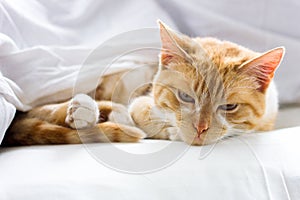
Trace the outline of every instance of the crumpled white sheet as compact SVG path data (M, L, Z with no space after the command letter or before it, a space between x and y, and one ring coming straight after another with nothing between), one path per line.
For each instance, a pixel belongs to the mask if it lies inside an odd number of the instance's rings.
M281 103L299 102L300 91L298 60L298 53L300 49L299 36L300 28L293 19L297 18L300 4L295 1L287 1L279 0L272 2L266 1L242 3L232 0L218 0L214 1L206 0L200 2L195 0L184 2L178 0L164 1L150 1L144 2L132 0L128 1L102 1L88 0L62 1L58 2L54 0L44 1L33 0L23 1L11 0L0 2L0 71L4 77L0 80L5 82L6 87L0 86L0 94L5 100L21 110L27 110L34 106L44 103L70 98L75 83L78 71L86 58L92 50L104 41L119 33L137 28L150 27L156 27L156 19L161 19L175 29L193 36L198 35L202 36L209 35L232 40L260 51L266 50L276 46L283 45L287 46L287 55L276 76L278 83ZM150 41L156 48L159 41L158 36L137 38L130 41L120 41L115 49L125 46L137 45L133 43L139 38L138 44ZM92 88L87 85L88 75L96 75L90 71L78 80L84 82L79 92L87 92ZM111 50L107 55L114 57L121 52ZM1 116L1 120L7 122L5 130L11 120ZM120 69L124 67L132 67L129 62L116 68ZM144 55L144 58L157 59L153 56ZM13 115L12 111L9 116Z
M0 115L2 119L0 122L0 142L1 142L4 136L4 134L8 126L13 119L16 111L16 108L12 104L8 102L1 96L0 97L0 106L1 110L0 111Z

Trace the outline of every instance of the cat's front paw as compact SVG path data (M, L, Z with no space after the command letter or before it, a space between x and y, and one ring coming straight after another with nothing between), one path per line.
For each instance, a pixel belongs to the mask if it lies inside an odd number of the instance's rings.
M82 129L91 127L95 126L98 121L99 117L99 111L97 103L90 97L88 95L82 94L78 94L71 100L67 111L66 122L71 128L76 129Z

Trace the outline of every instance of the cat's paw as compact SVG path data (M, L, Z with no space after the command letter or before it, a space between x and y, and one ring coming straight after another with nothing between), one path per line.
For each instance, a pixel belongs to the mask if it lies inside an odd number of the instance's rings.
M90 97L88 95L82 94L78 94L71 100L67 111L66 122L71 128L76 129L82 129L91 127L95 126L98 121L99 117L99 111L97 103Z

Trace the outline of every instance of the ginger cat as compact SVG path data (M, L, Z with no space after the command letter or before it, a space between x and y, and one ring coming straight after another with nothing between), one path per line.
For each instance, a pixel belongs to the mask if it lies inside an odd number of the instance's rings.
M159 21L162 47L158 68L150 72L157 71L154 77L149 95L136 97L127 107L120 102L102 101L111 99L111 97L103 94L110 94L111 86L120 75L111 75L106 77L100 87L103 93L95 95L101 101L96 101L84 94L77 95L69 101L64 103L41 106L26 113L18 113L6 134L2 145L64 144L69 143L94 142L136 142L145 137L159 139L179 140L194 145L203 145L212 143L229 135L251 131L263 131L272 129L278 109L277 94L275 86L272 80L276 69L282 60L284 53L284 47L276 48L264 53L257 53L233 43L212 38L192 38L176 33Z

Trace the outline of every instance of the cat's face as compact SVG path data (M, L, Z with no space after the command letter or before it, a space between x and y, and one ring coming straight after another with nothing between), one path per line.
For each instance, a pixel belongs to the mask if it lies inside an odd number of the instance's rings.
M263 54L259 54L229 42L223 42L215 39L207 38L200 39L200 38L191 39L186 36L179 36L161 24L161 32L162 48L159 73L155 77L153 92L155 101L158 106L176 116L176 120L172 123L179 129L180 138L188 144L199 145L212 143L225 136L230 133L252 130L267 130L272 127L276 115L277 107L270 114L266 115L267 92L272 80L274 71L279 64L283 54L283 48L278 48Z

